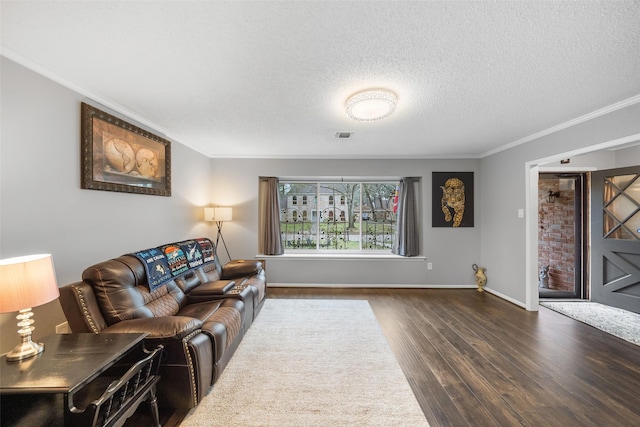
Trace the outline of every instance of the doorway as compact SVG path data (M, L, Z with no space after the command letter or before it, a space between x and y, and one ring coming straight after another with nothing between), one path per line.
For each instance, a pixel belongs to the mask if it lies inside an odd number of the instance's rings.
M559 298L582 299L588 298L587 273L587 250L588 234L587 181L587 173L540 173L538 183L538 255L539 277L538 285L540 298Z

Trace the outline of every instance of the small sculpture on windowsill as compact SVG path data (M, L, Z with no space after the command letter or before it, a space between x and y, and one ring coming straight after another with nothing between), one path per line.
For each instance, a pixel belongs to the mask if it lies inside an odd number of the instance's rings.
M476 264L473 264L472 267L475 272L474 277L475 280L477 285L477 291L480 292L484 292L484 286L486 285L487 281L486 273L486 268L482 267L480 267Z

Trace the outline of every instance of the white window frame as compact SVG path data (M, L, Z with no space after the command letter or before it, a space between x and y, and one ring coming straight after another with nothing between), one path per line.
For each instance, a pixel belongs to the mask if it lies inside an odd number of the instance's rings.
M298 249L287 247L285 242L284 253L294 255L329 255L352 254L375 257L391 255L391 248L385 249L362 249L363 239L363 216L361 211L364 194L363 196L362 186L366 184L385 184L397 186L402 178L396 177L377 177L355 178L330 177L316 178L285 177L279 178L280 184L305 184L316 185L316 193L314 197L315 202L310 210L311 215L307 216L308 221L319 222L318 214L320 216L321 211L318 201L321 201L320 192L320 184L359 184L361 187L359 193L359 199L357 202L360 208L360 214L358 219L359 225L359 235L360 249L329 249L320 247L320 241L319 226L315 239L316 245L316 249ZM340 204L338 204L334 197L333 204L328 204L335 212L335 216L340 219L340 206L346 206L346 201L343 195L340 195ZM303 206L299 203L295 206Z

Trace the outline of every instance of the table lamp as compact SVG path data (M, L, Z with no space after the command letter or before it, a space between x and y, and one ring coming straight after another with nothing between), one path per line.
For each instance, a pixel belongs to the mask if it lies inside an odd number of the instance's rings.
M38 254L0 260L0 313L6 313L18 311L18 332L21 337L21 343L5 356L8 361L19 361L36 355L44 351L44 344L32 342L32 333L34 329L32 307L40 306L57 298L59 294L52 257L48 254Z

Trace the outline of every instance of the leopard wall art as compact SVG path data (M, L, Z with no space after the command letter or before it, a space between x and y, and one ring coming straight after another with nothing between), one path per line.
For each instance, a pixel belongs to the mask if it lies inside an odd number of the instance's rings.
M459 227L463 219L465 207L465 189L463 181L458 178L450 178L445 182L444 186L441 186L443 192L442 201L442 210L444 214L445 221L449 222L453 219L452 227Z

